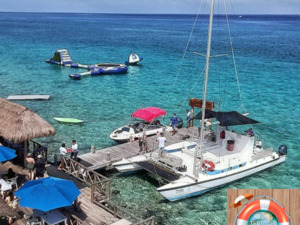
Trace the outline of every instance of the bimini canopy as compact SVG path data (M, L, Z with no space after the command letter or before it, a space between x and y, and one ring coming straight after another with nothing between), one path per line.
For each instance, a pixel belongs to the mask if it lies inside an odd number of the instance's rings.
M235 111L229 112L216 112L208 110L206 110L205 113L205 119L215 118L219 121L221 126L229 126L242 125L259 123L259 122L250 118L246 117L239 113ZM198 113L193 119L197 119L201 120L202 116L202 111Z
M154 119L160 116L162 116L166 114L166 111L156 107L150 107L146 108L143 108L136 111L131 115L133 117L145 120L145 121L150 122Z

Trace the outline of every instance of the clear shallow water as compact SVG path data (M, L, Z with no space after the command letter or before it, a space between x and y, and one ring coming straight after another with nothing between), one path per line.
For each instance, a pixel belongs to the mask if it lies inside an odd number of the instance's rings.
M207 16L200 17L180 71L179 68L195 16L68 14L46 14L0 13L0 96L5 98L11 94L49 94L53 97L48 101L19 102L35 111L56 128L57 132L56 136L40 140L47 145L51 154L57 153L61 142L71 143L71 139L77 139L81 152L88 152L92 144L98 149L116 144L107 137L111 131L128 121L131 113L142 106L156 106L166 109L169 118L174 111L184 118L188 97L202 97L202 75L205 59L191 52L196 51L204 54L207 34ZM241 20L233 16L230 24L242 92L243 102L251 116L262 123L254 126L256 132L264 141L265 147L277 147L284 142L289 148L288 161L281 165L215 190L201 196L173 203L166 202L155 190L160 184L150 175L142 174L135 176L123 177L115 173L111 174L113 190L121 191L113 196L115 200L128 207L141 216L156 215L160 224L221 224L226 222L226 188L300 188L299 155L298 147L299 139L299 92L300 78L298 74L300 58L300 16L243 16ZM129 68L128 74L116 76L89 77L78 81L71 80L67 75L79 70L51 65L44 62L59 48L67 48L73 60L80 63L91 64L102 62L124 62L131 52L136 52L145 58L141 65ZM240 105L232 60L228 57L211 58L208 99L217 102L219 97L221 101L220 110L236 110ZM215 24L212 54L231 53L225 19L216 17ZM73 117L86 120L83 126L71 126L55 123L53 116L66 117Z

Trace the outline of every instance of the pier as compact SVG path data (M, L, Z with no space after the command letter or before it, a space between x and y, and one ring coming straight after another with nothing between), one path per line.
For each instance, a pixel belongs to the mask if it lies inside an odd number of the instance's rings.
M104 176L94 171L91 171L74 160L68 158L64 158L66 166L64 171L59 171L56 166L50 165L46 165L47 175L73 181L81 193L78 197L76 205L74 205L57 209L67 220L66 224L71 225L150 225L154 225L154 216L145 219L137 217L129 210L119 206L110 200L110 180ZM25 225L29 222L24 218L24 214L29 215L33 213L33 209L18 205L15 211L18 216L17 220L14 221L13 225ZM20 186L26 182L26 176L28 172L27 170L10 162L7 162L3 165L8 168L13 168L13 169L19 177L18 182Z
M135 142L130 142L94 151L96 152L92 152L79 155L78 157L81 161L80 163L84 165L88 169L90 170L107 169L111 168L112 163L122 160L124 158L128 158L133 157L139 154L139 146L138 141L133 141ZM186 140L195 140L198 136L198 127L191 127L189 128L183 128L179 129L177 133L172 136L172 132L165 132L166 142L166 146L182 141L184 141L184 137L189 136ZM158 144L156 140L157 136L155 135L147 138L147 144L150 151L156 150L158 146L156 145Z

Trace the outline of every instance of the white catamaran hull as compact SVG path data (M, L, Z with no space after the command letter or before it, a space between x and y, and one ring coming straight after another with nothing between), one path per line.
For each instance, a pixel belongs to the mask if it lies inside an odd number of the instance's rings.
M224 176L218 176L218 178L213 178L214 176L207 175L208 179L211 179L206 181L192 182L192 179L188 184L187 182L181 185L176 184L176 182L163 186L157 189L161 195L162 195L170 201L174 201L185 198L202 194L220 186L243 178L253 174L269 168L279 164L285 161L286 156L280 156L279 158L270 160L259 165L255 166L254 165L249 168L243 168L242 171L234 171L232 174L224 173ZM178 181L180 184L180 178ZM171 185L174 184L174 187Z
M130 159L125 159L124 157L121 161L113 163L112 165L120 172L124 174L129 174L137 172L143 170L143 168L133 162L145 161L148 158L144 155L138 155L140 156L136 156Z

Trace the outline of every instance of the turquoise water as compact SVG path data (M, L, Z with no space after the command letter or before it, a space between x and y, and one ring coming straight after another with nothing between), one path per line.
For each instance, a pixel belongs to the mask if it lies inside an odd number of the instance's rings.
M77 139L81 153L88 152L92 144L98 149L116 144L108 138L110 132L128 121L132 112L141 107L156 106L168 110L167 119L174 111L184 118L189 97L202 97L202 72L206 59L193 53L194 51L205 54L208 16L200 16L182 65L181 63L195 16L165 15L64 14L48 14L0 13L0 97L4 98L12 94L51 94L51 101L18 102L33 110L55 127L57 134L53 137L39 140L50 148L50 157L57 152L62 141L70 145L72 139ZM254 126L256 134L264 140L264 146L277 148L281 144L287 144L289 152L286 163L197 197L173 203L167 202L155 191L160 184L152 175L140 174L135 176L123 177L115 173L111 174L113 190L121 191L112 197L122 205L126 206L141 216L156 215L158 224L224 224L226 220L226 188L300 188L300 174L299 165L300 155L298 145L300 139L298 133L299 129L300 99L299 87L300 55L300 16L244 16L240 19L232 15L230 22L231 32L241 87L243 103L251 117L261 122ZM130 67L126 75L90 77L77 81L69 79L68 74L82 70L60 67L43 62L52 56L56 49L67 48L74 61L86 64L105 62L124 62L130 53L135 52L144 57L144 61L138 66ZM216 102L220 99L220 110L237 110L241 104L231 56L211 58L208 99ZM226 23L224 17L215 17L212 55L231 53ZM74 126L59 124L52 119L56 117L74 117L85 121L83 126Z

